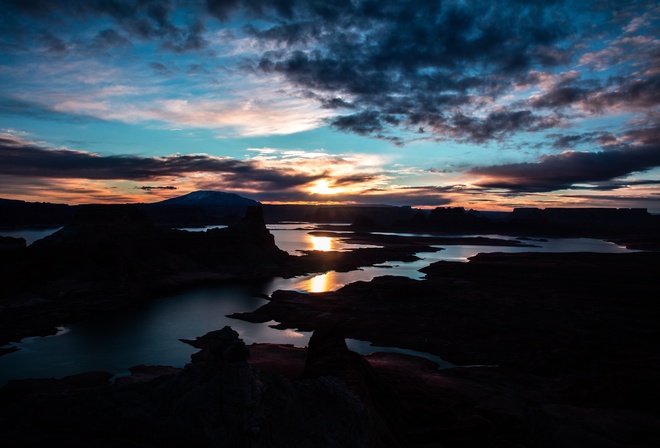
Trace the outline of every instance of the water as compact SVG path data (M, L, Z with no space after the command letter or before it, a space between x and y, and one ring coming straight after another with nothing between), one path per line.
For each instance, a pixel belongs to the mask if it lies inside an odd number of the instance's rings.
M355 281L369 281L376 277L388 275L405 276L413 279L422 280L426 275L418 270L436 261L450 261L467 262L469 258L481 253L503 252L508 253L539 252L591 252L610 253L631 252L624 247L607 241L584 238L554 238L541 241L537 240L525 240L523 241L536 247L495 246L473 245L461 245L431 246L442 250L435 252L420 252L416 254L421 260L410 262L389 261L375 266L365 267L349 272L341 272L331 271L324 273L297 277L290 279L273 279L271 286L267 292L269 294L278 289L294 290L304 292L320 292L333 291ZM515 240L513 238L496 235L486 235L491 238Z
M380 247L382 246L367 244L355 244L347 243L339 238L309 235L309 231L315 230L315 224L309 224L293 223L291 224L271 224L267 225L268 229L274 236L277 246L281 249L286 251L291 255L300 255L300 251L310 250L327 251L347 251L358 248L375 247ZM346 231L345 233L351 233L350 231ZM343 233L345 232L334 232L337 233Z
M198 349L183 343L179 339L191 339L230 324L247 344L266 341L306 347L310 334L291 330L279 331L268 326L276 322L258 325L226 317L230 313L251 311L265 304L267 300L254 296L262 290L254 287L233 285L211 288L199 288L150 302L145 307L133 312L124 312L85 321L64 328L55 336L27 338L17 345L20 350L0 357L0 385L5 384L8 379L24 377L60 377L77 373L96 370L108 371L121 375L129 374L128 367L140 364L182 367Z
M58 227L54 228L26 229L0 229L0 236L7 236L17 238L25 238L27 245L29 245L36 241L52 234L61 229L63 227Z
M580 238L563 238L544 241L527 241L539 247L501 247L470 245L456 246L444 246L444 250L416 254L423 259L412 262L390 262L345 273L331 271L323 274L304 276L291 279L276 278L259 285L239 285L198 288L175 294L149 303L140 309L129 313L124 312L85 321L64 328L55 336L27 338L17 345L21 350L0 357L0 385L13 378L59 377L87 371L100 370L126 376L129 367L140 364L183 366L197 349L178 341L182 338L191 339L227 325L236 330L246 343L265 342L288 344L303 347L307 345L311 333L292 330L277 330L270 327L276 323L255 324L225 317L231 313L253 311L267 302L257 294L269 294L278 289L290 289L309 292L331 291L354 281L368 281L380 275L400 275L421 280L425 275L417 270L437 260L464 261L480 252L571 252L582 251L605 252L625 252L625 248L604 241ZM277 245L291 253L301 249L332 250L347 250L353 246L333 237L314 237L307 234L314 227L298 224L270 226ZM363 354L379 351L405 353L426 357L444 368L451 365L436 356L393 347L373 347L369 342L349 339L347 343L351 349Z
M214 226L196 227L191 227L179 228L177 229L192 232L205 232L206 230L227 228L229 226L223 225L212 225Z
M139 364L183 367L197 349L178 340L193 339L210 331L230 325L248 345L257 342L289 344L299 347L307 346L311 333L293 330L278 330L270 327L278 323L272 321L262 324L255 324L227 317L230 313L251 311L265 304L267 300L254 296L263 290L261 285L233 285L217 287L198 288L148 303L145 307L135 312L119 313L101 318L87 320L61 329L57 335L27 338L17 345L20 350L0 357L0 387L13 378L56 378L88 371L109 371L118 376L129 375L128 368ZM363 354L381 351L411 354L427 358L444 367L452 366L437 356L393 347L372 347L368 341L349 339L347 344L351 349Z

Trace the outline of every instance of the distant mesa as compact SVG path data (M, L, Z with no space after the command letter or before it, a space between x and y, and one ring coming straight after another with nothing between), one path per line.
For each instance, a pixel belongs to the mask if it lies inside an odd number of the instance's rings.
M170 206L186 206L197 207L220 206L229 206L233 207L238 206L243 207L261 205L258 201L243 197L236 194L217 191L205 190L200 190L181 196L158 202L155 204Z
M196 227L221 224L225 225L238 223L245 213L248 207L261 205L259 202L236 194L218 191L200 190L181 196L154 203L140 204L139 208L148 215L151 220L158 225L174 227Z

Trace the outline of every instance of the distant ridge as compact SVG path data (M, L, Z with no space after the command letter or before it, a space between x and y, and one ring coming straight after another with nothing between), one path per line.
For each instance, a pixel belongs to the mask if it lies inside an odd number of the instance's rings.
M179 206L195 206L200 207L219 206L244 206L261 205L258 201L243 197L236 194L217 191L205 190L201 190L177 197L154 203L158 205Z

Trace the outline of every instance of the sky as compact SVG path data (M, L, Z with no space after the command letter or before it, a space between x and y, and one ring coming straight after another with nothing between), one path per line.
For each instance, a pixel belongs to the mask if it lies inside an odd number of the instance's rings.
M199 190L227 191L267 203L387 204L420 207L455 206L481 210L509 210L515 207L641 207L660 214L660 1L561 1L288 0L0 0L0 198L75 204L153 202Z

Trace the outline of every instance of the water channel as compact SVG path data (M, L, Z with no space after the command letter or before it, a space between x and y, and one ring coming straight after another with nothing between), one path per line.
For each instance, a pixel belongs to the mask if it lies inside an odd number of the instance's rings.
M377 276L396 275L422 280L424 274L417 270L437 260L462 261L480 252L527 252L531 251L554 252L625 252L625 248L605 241L581 238L545 239L531 242L538 247L448 246L437 252L416 254L422 259L414 262L390 262L345 273L331 272L288 279L276 278L262 284L218 286L191 289L152 301L138 310L107 315L61 328L56 336L26 338L16 345L20 350L0 357L0 387L10 379L25 378L58 377L89 371L109 371L119 376L128 374L128 368L140 364L182 367L197 349L178 341L182 338L191 339L227 325L236 330L247 344L262 342L289 344L302 347L307 345L311 333L292 330L277 330L271 327L275 322L256 324L226 317L231 313L251 311L268 302L258 295L269 294L278 289L287 289L305 292L319 292L335 290L346 284L357 281L368 281ZM319 237L308 234L315 226L310 224L280 224L268 226L278 246L294 255L300 250L346 250L366 246L348 244L335 237ZM373 347L369 342L348 339L347 343L351 349L363 354L379 351L386 351L413 354L431 359L441 367L447 367L451 365L436 356L393 347ZM49 232L41 230L40 237L46 236ZM26 236L16 232L10 236Z

